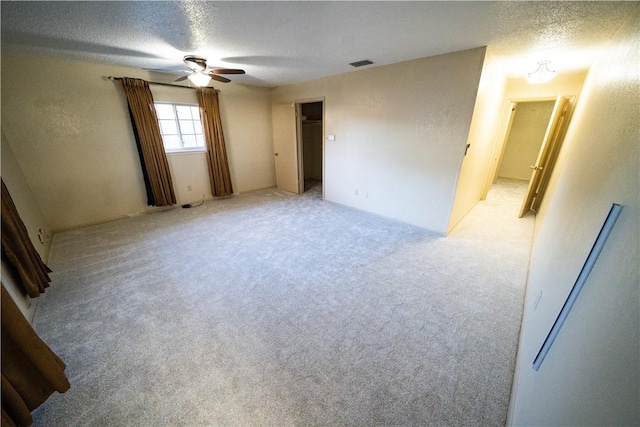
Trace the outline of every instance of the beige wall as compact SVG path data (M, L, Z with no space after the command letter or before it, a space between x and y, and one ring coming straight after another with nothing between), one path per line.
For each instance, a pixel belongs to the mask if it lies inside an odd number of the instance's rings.
M219 96L221 107L221 117L227 143L227 149L234 193L239 193L276 186L275 167L273 152L273 142L271 108L271 89L237 84L229 83L216 86L222 90Z
M9 54L2 52L2 126L20 167L51 229L56 230L109 220L123 216L147 211L145 190L124 96L118 83L105 80L106 75L150 78L148 72L138 69L28 55ZM269 90L230 83L221 87L221 110L235 192L241 192L275 185L272 144ZM188 156L170 160L179 200L185 202L201 198L203 190L202 156ZM152 89L160 100L179 100L193 95L186 89L161 90L157 86ZM187 183L194 186L193 196L185 191Z
M484 183L483 193L481 198L485 198L492 185L497 177L499 164L505 150L509 119L512 102L516 101L526 101L547 100L554 99L558 96L575 97L577 99L581 91L584 80L586 76L586 72L579 72L568 74L561 74L557 76L549 82L540 84L532 84L528 82L523 78L512 78L508 79L506 88L505 97L503 101L502 111L499 116L499 124L497 133L493 143L492 156L488 170L487 177Z
M524 78L512 78L508 80L506 92L506 98L510 100L534 100L542 98L554 98L560 95L571 96L580 94L586 75L586 71L577 73L559 74L547 83L531 84Z
M12 149L7 140L3 130L2 134L1 157L1 171L2 179L10 193L12 199L29 234L30 239L43 260L47 260L49 253L50 246L49 225L42 213L40 207L31 190L23 173L18 164ZM41 229L44 233L41 240L37 237Z
M555 101L544 101L542 102L522 102L518 103L511 129L509 133L503 156L498 173L499 177L529 181L532 173L530 166L535 165L555 103Z
M11 147L8 143L4 132L2 132L1 149L1 166L0 173L23 222L34 246L42 258L46 263L50 247L49 225L42 214L37 202L34 198L26 179L18 165ZM2 282L26 318L31 320L33 309L30 299L15 283L16 279L11 269L2 262ZM42 240L38 238L40 231L45 232L41 234Z
M502 71L500 62L496 60L488 53L485 59L469 134L468 142L470 146L468 153L463 159L456 190L454 203L448 226L450 232L478 201L485 198L497 175L499 164L504 152L506 134L508 130L508 119L512 100L530 100L555 98L559 95L577 96L580 92L586 72L559 75L551 81L543 84L532 85L523 78L507 79Z
M498 64L491 55L487 54L485 59L470 127L468 140L469 148L463 159L458 179L453 208L449 222L448 231L452 229L475 205L480 200L491 162L496 136L500 122L507 81Z
M270 89L229 83L220 86L219 100L221 105L221 113L232 182L235 193L250 191L275 185L275 173L273 162L270 104ZM178 205L193 202L204 198L212 199L205 152L190 152L186 153L168 153L168 158ZM198 104L197 98L193 90L156 85L150 85L155 101Z
M640 425L639 401L640 391L640 281L638 268L640 232L640 118L638 96L640 89L638 49L640 42L640 14L636 14L614 39L610 48L590 71L567 134L556 169L563 172L554 174L537 218L537 234L533 248L515 380L510 424L515 425ZM625 207L572 310L539 371L532 370L532 362L574 283L613 202Z
M481 48L362 70L332 77L276 88L273 93L273 105L289 105L298 100L325 98L325 135L335 135L335 141L325 141L325 161L324 192L327 200L393 218L442 233L446 232L478 87L485 49ZM284 124L274 117L274 129L286 128Z

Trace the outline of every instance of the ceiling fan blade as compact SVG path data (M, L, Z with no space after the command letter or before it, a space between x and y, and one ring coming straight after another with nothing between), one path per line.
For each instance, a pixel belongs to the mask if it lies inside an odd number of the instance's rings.
M143 70L148 71L162 73L178 74L183 73L192 73L192 70L185 70L184 67L180 66L181 67L172 67L159 69L147 68L142 68Z
M245 70L239 69L217 68L219 69L214 69L209 72L211 74L245 74Z
M189 77L186 75L184 76L182 76L176 79L175 82L183 81L187 79Z
M221 82L226 83L230 82L231 80L221 76L211 73L207 74L214 80Z

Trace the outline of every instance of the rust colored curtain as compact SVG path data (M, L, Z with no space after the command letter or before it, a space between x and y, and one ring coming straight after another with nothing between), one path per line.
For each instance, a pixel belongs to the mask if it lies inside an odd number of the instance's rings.
M220 115L218 96L217 91L213 88L198 88L196 91L200 108L201 121L203 126L203 130L207 146L207 160L212 192L212 196L227 196L233 193L224 137Z
M176 197L174 191L167 158L165 153L156 113L153 99L148 82L140 79L128 78L120 78L126 96L140 158L147 191L148 205L157 206L164 206L176 204Z
M27 230L19 215L7 188L2 180L1 185L1 198L2 252L3 258L18 274L22 287L27 295L32 298L38 297L49 285L50 279L48 275L50 271L44 263L29 238Z
M1 321L2 325L1 352L1 370L2 426L28 426L33 422L31 412L46 400L54 391L65 392L71 387L64 372L66 366L53 351L42 341L22 314L3 285L1 285Z

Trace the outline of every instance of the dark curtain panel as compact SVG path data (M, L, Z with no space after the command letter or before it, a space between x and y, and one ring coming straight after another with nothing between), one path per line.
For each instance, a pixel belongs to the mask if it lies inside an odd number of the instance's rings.
M71 388L64 371L66 366L59 358L38 336L24 317L2 284L1 295L1 376L2 418L2 426L28 426L33 422L31 412L46 400L55 391L64 392Z
M2 284L1 301L1 366L2 426L26 426L32 423L31 411L44 402L53 391L65 392L69 387L69 383L64 373L65 365L46 344L42 342L18 308ZM49 285L49 270L42 260L29 238L27 230L19 215L7 188L2 180L1 185L2 257L7 266L12 267L16 272L16 285L23 288L30 297L38 297Z
M17 272L22 286L26 294L33 298L38 297L49 285L50 279L48 275L50 271L44 263L29 238L27 230L19 215L7 188L2 180L1 185L1 222L2 228L1 232L2 252L3 259Z
M222 126L220 115L218 96L217 91L212 88L198 88L196 91L199 103L202 124L207 146L207 161L211 182L212 196L225 196L233 193Z
M128 78L120 78L121 83L125 92L136 138L145 176L145 184L147 188L148 204L156 206L165 206L175 204L176 200L169 168L168 162L163 145L153 99L148 82L140 79Z
M147 204L150 206L155 206L155 201L151 185L146 167L145 168L144 157L140 140L137 130L135 124L134 126L135 120L133 114L129 107L128 110L131 122L137 149L139 155L139 159L144 180L147 197Z

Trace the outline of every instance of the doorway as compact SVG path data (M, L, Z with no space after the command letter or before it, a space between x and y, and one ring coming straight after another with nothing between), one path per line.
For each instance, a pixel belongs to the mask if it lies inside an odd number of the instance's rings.
M542 101L517 102L512 111L514 115L511 128L507 136L506 143L498 167L497 178L502 178L529 181L531 174L530 166L535 164L554 105L554 100Z
M508 113L506 130L495 171L491 183L496 184L499 180L504 185L505 181L523 192L522 204L518 216L521 217L531 211L536 212L539 208L552 172L564 137L575 98L570 98L560 96L554 99L511 101L511 107Z
M318 191L322 194L323 170L323 133L324 111L323 101L315 101L309 102L297 103L297 110L298 148L299 157L298 161L299 169L299 187L301 193L309 191Z

